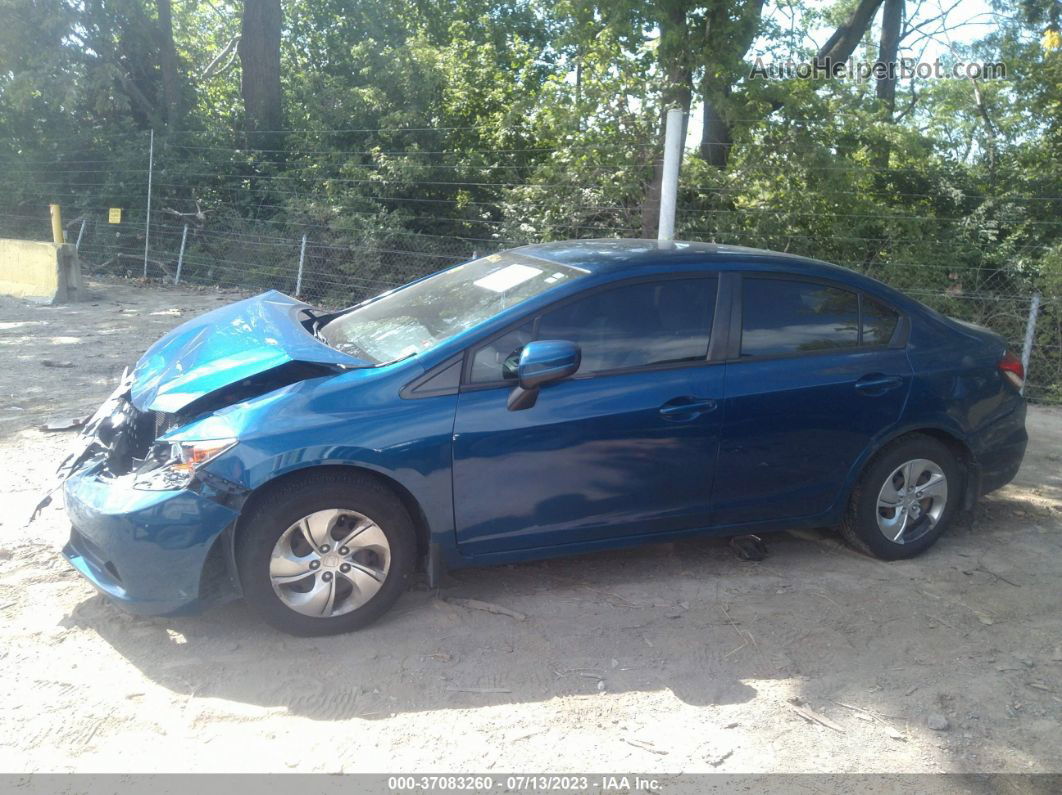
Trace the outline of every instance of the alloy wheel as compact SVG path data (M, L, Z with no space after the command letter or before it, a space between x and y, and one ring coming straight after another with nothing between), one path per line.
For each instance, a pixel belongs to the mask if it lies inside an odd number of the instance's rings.
M382 587L390 568L391 550L386 535L373 520L355 511L342 509L326 509L309 514L287 528L277 541L270 557L269 574L274 592L287 607L306 616L328 618L348 613L366 604Z
M948 486L947 479L941 467L929 459L919 458L910 460L900 465L886 478L877 498L877 522L879 530L888 540L898 544L910 543L930 532L940 520L946 506L948 497Z

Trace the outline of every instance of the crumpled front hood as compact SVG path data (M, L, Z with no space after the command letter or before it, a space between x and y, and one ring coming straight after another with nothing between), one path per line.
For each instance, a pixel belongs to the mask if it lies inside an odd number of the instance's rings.
M135 366L130 398L137 409L171 413L179 411L199 398L248 378L292 362L351 367L369 367L370 363L336 350L315 338L299 322L298 313L306 304L275 291L221 307L178 326L152 345Z

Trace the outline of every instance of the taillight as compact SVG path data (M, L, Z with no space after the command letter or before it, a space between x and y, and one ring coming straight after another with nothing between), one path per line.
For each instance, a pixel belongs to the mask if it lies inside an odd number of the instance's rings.
M1010 352L1005 352L1002 358L998 363L997 366L1003 377L1013 385L1016 389L1021 390L1024 385L1024 368L1020 359Z

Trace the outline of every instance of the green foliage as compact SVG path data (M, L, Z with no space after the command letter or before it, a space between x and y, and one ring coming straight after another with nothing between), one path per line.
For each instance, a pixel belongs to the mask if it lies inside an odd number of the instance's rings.
M241 130L240 65L231 46L240 29L240 6L229 2L172 4L183 118L172 121L163 100L156 0L71 3L64 0L0 0L0 235L48 236L46 203L60 202L67 218L99 222L85 257L101 262L142 250L148 129L156 130L152 248L163 267L173 268L185 215L203 210L187 241L185 278L293 288L289 274L307 233L307 281L317 296L336 302L406 280L476 252L537 240L641 234L664 108L690 94L713 104L729 126L726 167L708 164L690 147L683 167L678 228L681 237L774 248L838 262L898 285L951 314L994 325L1016 343L1021 338L1028 296L1037 289L1045 295L1040 344L1043 395L1060 396L1062 339L1058 335L1062 280L1062 41L1056 0L996 4L997 28L978 42L957 46L943 59L1007 63L1007 80L918 80L899 83L894 112L881 106L871 81L749 80L753 57L809 59L815 54L809 35L842 24L856 3L773 2L763 11L751 0L700 5L686 0L438 0L285 0L281 59L286 125L267 149L252 149ZM125 222L112 230L103 223L107 207L125 207ZM856 57L874 58L876 31L868 31ZM920 4L908 0L908 19Z

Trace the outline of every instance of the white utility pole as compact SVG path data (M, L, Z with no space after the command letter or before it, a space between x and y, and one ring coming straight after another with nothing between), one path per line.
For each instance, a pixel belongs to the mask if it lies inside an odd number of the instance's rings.
M1033 293L1031 300L1022 350L1021 359L1025 379L1027 380L1028 376L1031 354L1034 343L1037 320L1040 308L1041 295L1038 291ZM1024 385L1021 390L1024 395Z
M145 228L145 246L144 253L143 276L146 280L148 273L148 264L150 233L150 223L152 184L153 166L154 136L153 127L150 132L149 155L149 165L147 187L147 198Z
M664 156L658 227L658 241L672 241L674 237L679 172L683 150L684 111L679 108L670 108L667 113L664 149Z
M301 241L301 243L295 290L295 297L297 298L301 295L302 288L303 272L307 239L307 235L303 234Z

